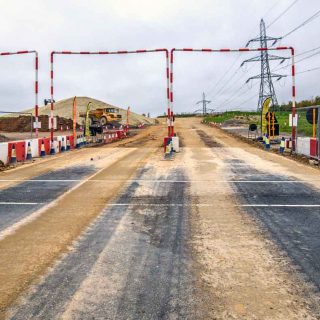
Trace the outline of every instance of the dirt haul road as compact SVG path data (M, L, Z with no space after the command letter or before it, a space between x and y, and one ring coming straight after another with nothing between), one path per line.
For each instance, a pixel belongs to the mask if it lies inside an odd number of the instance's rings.
M0 318L15 319L319 319L320 260L319 231L320 226L319 199L320 180L318 171L273 154L269 154L238 141L219 130L201 125L199 119L178 119L176 128L183 144L182 152L176 155L174 161L163 161L160 145L166 128L152 127L133 139L106 147L82 150L1 175L0 224Z

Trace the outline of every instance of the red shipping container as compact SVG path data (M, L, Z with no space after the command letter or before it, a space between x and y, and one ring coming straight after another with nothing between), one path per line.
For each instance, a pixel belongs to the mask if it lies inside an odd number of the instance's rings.
M316 138L311 138L310 141L310 157L317 157L318 155L318 142Z

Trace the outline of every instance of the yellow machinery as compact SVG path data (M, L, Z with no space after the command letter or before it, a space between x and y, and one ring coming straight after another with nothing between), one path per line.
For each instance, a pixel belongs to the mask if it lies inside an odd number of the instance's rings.
M79 114L80 117L84 117L84 118L88 117L88 121L90 126L96 123L97 123L102 126L104 126L108 124L112 124L120 122L122 119L122 117L120 113L118 108L111 107L107 108L99 108L92 110L88 111L88 116L86 111Z

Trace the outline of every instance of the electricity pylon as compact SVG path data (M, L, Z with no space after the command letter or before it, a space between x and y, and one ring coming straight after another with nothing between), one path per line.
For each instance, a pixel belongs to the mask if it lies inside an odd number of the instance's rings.
M193 112L195 113L201 111L202 111L203 115L206 115L208 113L208 109L211 113L212 112L215 110L208 108L207 109L207 104L211 103L211 101L207 100L206 100L204 91L202 95L202 100L199 101L195 104L199 104L202 103L202 109L198 109Z
M281 57L274 55L270 54L267 50L262 50L259 56L246 60L242 62L241 66L248 62L261 62L261 74L249 78L246 82L247 83L252 80L256 79L260 79L260 89L257 110L260 111L264 102L266 98L270 97L272 102L272 107L274 108L278 106L278 103L272 80L272 78L276 78L276 82L279 80L286 75L275 74L270 71L269 60L281 60L280 64L284 62L289 57ZM260 48L268 48L268 42L273 41L272 46L281 38L270 37L266 35L266 29L265 24L263 19L261 19L260 24L260 37L255 38L248 41L246 47L253 42L260 42Z

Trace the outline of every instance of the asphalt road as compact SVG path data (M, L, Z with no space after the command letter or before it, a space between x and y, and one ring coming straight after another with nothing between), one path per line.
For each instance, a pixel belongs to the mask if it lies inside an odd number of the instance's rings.
M319 234L320 226L320 191L305 182L290 176L278 174L270 174L269 168L267 162L265 164L265 170L258 170L235 154L224 149L218 152L219 156L227 165L227 175L233 187L234 193L247 212L260 224L269 235L272 240L277 244L282 252L290 258L303 277L320 291L320 238ZM214 138L209 136L201 130L196 131L205 144L214 148L222 147ZM217 154L217 149L213 149Z
M158 178L164 182L148 182L148 188L153 191L148 195L137 195L139 188L145 187L146 181L152 179L152 169L140 169L136 177L140 182L132 182L124 189L114 203L105 209L102 214L71 252L47 275L40 285L36 286L23 305L14 314L13 319L143 319L196 318L202 311L194 309L196 301L193 294L191 262L186 245L186 239L188 232L188 207L169 205L175 203L187 202L186 182L166 184L167 176ZM183 171L177 170L170 172L170 180L187 180Z
M234 183L234 187L240 200L244 205L248 205L247 212L253 216L270 234L270 236L291 259L308 281L312 282L320 291L320 239L319 235L320 225L320 192L306 183L302 183L287 176L269 174L265 172L256 170L249 165L239 159L230 161L230 169L237 179L241 178L244 181Z
M78 166L70 167L65 169L55 170L48 173L36 176L29 180L0 191L0 232L5 229L11 226L15 223L28 216L37 210L45 206L78 183L83 179L97 170L93 165L91 166Z

